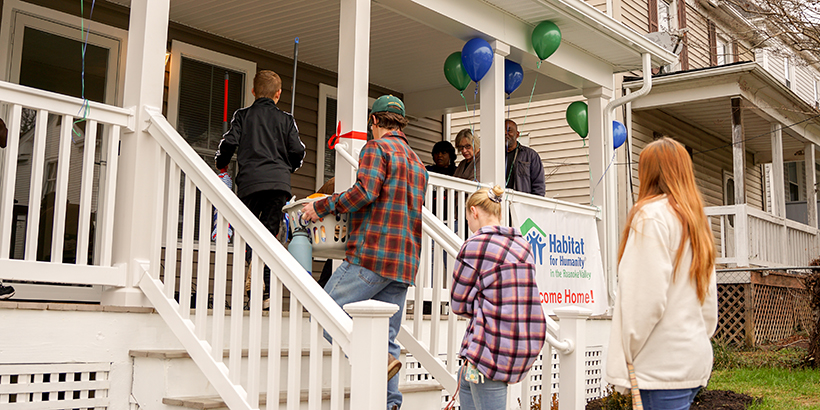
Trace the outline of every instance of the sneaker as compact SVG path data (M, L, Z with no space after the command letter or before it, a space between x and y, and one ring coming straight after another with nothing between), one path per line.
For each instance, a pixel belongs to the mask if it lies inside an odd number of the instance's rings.
M0 299L8 299L12 297L15 293L15 289L11 286L5 286L0 284Z
M402 363L392 355L388 353L388 365L387 367L388 375L387 379L390 380L398 373L402 366Z
M270 298L267 298L263 300L263 307L262 305L263 310L269 310L270 306Z

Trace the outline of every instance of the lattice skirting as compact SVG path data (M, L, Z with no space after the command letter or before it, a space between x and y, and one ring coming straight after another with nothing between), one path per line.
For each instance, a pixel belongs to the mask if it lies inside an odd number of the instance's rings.
M811 331L813 324L813 315L809 302L807 290L750 283L728 283L718 285L719 311L718 327L715 338L723 342L739 345L759 344L782 340L801 331Z
M45 364L0 364L0 408L12 410L17 409L57 410L68 409L105 409L109 406L108 397L110 363L47 363Z

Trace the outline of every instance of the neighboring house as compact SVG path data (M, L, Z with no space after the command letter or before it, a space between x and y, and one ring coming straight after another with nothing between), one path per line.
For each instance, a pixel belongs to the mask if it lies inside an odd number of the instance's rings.
M602 141L604 102L610 97L613 73L675 63L674 55L598 11L605 2L591 6L577 0L305 0L261 1L127 0L83 2L64 0L0 0L0 114L11 129L8 146L0 150L0 279L18 289L11 302L0 302L0 320L16 337L0 339L0 387L0 404L42 401L36 408L173 408L177 406L223 406L235 409L260 408L260 400L296 408L304 395L313 407L383 408L383 368L386 318L394 307L369 302L341 310L214 174L211 159L228 114L251 103L251 79L259 69L274 69L283 79L282 110L293 112L307 150L304 165L292 178L294 196L305 197L335 175L338 190L354 184L356 174L347 161L365 145L369 100L387 92L403 97L412 124L407 130L409 145L428 162L432 145L448 131L446 113L459 110L464 102L440 72L445 58L476 36L490 42L493 62L477 93L483 113L473 121L483 129L482 176L503 176L503 142L505 56L541 78L533 99L553 113L521 127L552 120L571 95L590 97L590 141ZM409 314L398 341L407 349L401 387L407 391L405 408L433 408L456 390L457 347L465 322L433 308L431 319L418 309ZM586 359L605 352L607 322L596 320L589 335L559 335L579 345L551 340L560 349L561 371L576 375L562 381L562 406L572 406L601 391L601 361ZM529 39L534 26L547 19L562 27L564 45L539 67ZM441 253L425 250L429 259L420 264L419 286L437 285L429 293L435 303L447 298ZM424 222L425 236L452 255L461 242L434 217ZM506 199L595 218L595 210L545 198ZM532 374L517 396L555 392L556 376ZM262 315L260 272L267 264L273 273L270 312ZM48 118L21 135L26 109ZM295 96L292 87L294 38L300 38ZM343 143L334 154L326 144L339 127ZM533 145L548 145L547 136L533 131L527 137ZM408 301L420 307L428 296L415 288ZM249 312L243 311L246 273L250 276ZM588 156L603 159L603 147L592 144ZM254 250L250 265L242 263L246 244ZM583 310L565 317L569 320L585 321ZM324 330L334 337L329 347L320 339ZM575 150L573 161L588 154ZM233 227L232 240L221 233ZM214 222L218 235L209 240ZM615 246L602 238L603 249ZM457 191L462 197L474 188Z
M620 148L609 172L618 172L619 216L621 225L638 192L637 160L644 145L661 136L670 136L683 143L692 155L696 176L712 219L720 266L804 266L819 254L817 224L816 207L806 205L817 198L807 187L816 183L819 166L814 155L820 139L820 93L820 72L776 39L750 38L750 26L761 22L751 20L725 2L673 0L626 0L608 13L634 30L680 54L676 64L655 67L653 86L648 95L616 112L618 119L626 124L628 131L627 149ZM507 113L528 137L527 144L540 153L546 173L547 196L590 205L593 194L588 189L598 181L591 179L588 163L588 141L582 142L567 125L564 114L569 102L585 99L581 96L528 102L534 76L526 76L522 87L513 94ZM642 84L639 71L615 75L616 94L638 91ZM451 114L450 138L476 118L471 106L469 111ZM749 248L736 255L735 240L736 223L752 238ZM748 221L735 222L735 211L717 206L743 204L753 214ZM740 108L741 116L733 118L733 100ZM742 141L742 149L733 149L732 141ZM608 3L595 5L605 11ZM740 133L732 136L733 125Z

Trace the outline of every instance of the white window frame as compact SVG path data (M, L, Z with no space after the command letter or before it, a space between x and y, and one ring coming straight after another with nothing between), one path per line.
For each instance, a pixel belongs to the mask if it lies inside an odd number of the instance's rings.
M672 28L672 19L671 15L672 9L674 2L672 1L661 0L657 0L658 32L669 32ZM665 13L661 13L665 5Z
M316 180L315 189L318 191L324 183L325 150L327 142L326 139L327 131L326 127L327 113L327 98L332 98L338 101L337 94L337 88L328 84L320 83L318 96L319 102L317 124L317 129L316 168ZM368 106L372 106L376 99L368 97Z
M814 106L816 109L820 109L820 80L816 76L814 79L813 89L814 91Z
M784 77L785 83L787 88L791 89L793 85L793 66L790 62L790 57L784 57Z
M716 35L716 50L717 64L718 66L728 64L732 62L729 60L729 56L733 55L732 48L732 44L724 37L720 35Z
M233 70L245 74L244 106L249 106L255 101L252 93L254 77L256 73L257 66L255 62L246 60L182 42L177 40L172 40L170 56L168 103L168 109L167 118L170 124L176 128L178 119L180 86L181 56L187 58Z
M19 76L22 41L14 41L21 33L27 27L73 39L77 39L81 26L88 30L88 43L108 49L109 53L105 104L121 106L124 84L127 31L113 27L94 21L83 20L79 17L16 0L5 0L3 6L2 23L0 23L0 56L4 56L0 61L5 60L0 66L0 79L13 83L19 83Z

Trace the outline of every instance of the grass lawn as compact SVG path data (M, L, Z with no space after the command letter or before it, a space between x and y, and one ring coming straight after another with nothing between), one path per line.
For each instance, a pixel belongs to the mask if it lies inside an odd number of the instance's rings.
M820 370L775 368L763 367L761 368L738 368L722 370L714 370L708 386L712 390L730 390L757 398L763 397L763 404L750 406L748 410L784 410L813 409L820 410Z

